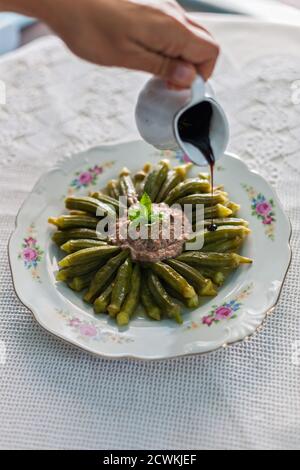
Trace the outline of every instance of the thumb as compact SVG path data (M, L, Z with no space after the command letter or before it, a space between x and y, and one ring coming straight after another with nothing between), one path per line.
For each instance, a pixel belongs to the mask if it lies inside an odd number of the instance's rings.
M165 57L165 56L147 51L144 51L143 55L140 58L139 63L137 68L144 71L149 72L166 80L175 87L184 88L189 88L192 84L197 74L196 68L192 64L179 60Z

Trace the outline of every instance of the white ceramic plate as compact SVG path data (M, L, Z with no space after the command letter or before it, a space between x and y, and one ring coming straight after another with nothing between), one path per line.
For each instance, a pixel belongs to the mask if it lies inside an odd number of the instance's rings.
M40 325L53 334L77 346L95 354L111 358L132 357L142 359L159 359L191 354L208 352L243 339L254 333L262 323L267 313L272 311L278 300L290 262L291 254L289 243L291 232L290 224L274 191L264 179L249 170L245 164L237 157L227 154L216 168L216 183L224 183L232 199L242 205L240 216L248 220L253 231L243 249L243 255L253 258L253 266L245 266L232 275L216 297L197 309L184 315L184 324L179 326L167 319L157 324L139 315L131 323L129 328L121 330L105 316L95 316L91 307L84 303L79 295L54 280L60 252L51 241L52 228L47 223L48 217L64 212L64 197L68 194L86 194L91 188L101 188L125 166L134 171L140 169L146 161L157 162L163 154L142 142L133 142L113 146L99 147L65 160L57 167L42 177L23 205L17 217L16 228L9 242L9 254L15 289L20 299L33 313ZM163 152L176 163L181 157L173 152Z

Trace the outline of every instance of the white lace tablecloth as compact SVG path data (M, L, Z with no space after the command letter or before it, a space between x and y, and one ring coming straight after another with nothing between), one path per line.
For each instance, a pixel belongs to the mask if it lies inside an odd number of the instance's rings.
M93 357L51 336L39 327L14 293L7 255L7 241L13 229L16 213L40 175L51 167L62 157L105 142L136 138L133 111L137 93L146 78L144 74L121 70L100 68L86 64L72 56L56 38L44 39L0 61L0 79L7 83L7 105L0 108L0 352L0 448L105 449L211 449L300 448L300 310L299 306L300 268L299 232L300 226L300 109L297 82L300 78L300 30L236 20L225 21L212 18L206 21L223 44L223 54L215 78L215 86L230 116L232 133L231 150L235 151L275 186L293 225L293 260L279 304L263 330L250 340L206 356L176 359L165 362L111 361Z

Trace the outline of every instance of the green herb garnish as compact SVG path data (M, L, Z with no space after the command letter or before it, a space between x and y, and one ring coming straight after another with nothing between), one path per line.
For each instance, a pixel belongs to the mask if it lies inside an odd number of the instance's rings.
M163 219L163 213L154 213L153 210L151 198L149 196L145 191L140 200L138 209L129 209L128 215L131 222L136 222L143 223L147 225L153 224Z

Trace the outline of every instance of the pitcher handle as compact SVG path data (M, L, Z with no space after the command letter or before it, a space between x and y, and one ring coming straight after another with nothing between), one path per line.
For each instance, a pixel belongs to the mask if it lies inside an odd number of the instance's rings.
M206 85L204 79L199 74L194 81L191 88L192 92L192 99L190 105L198 103L202 101L205 96Z

